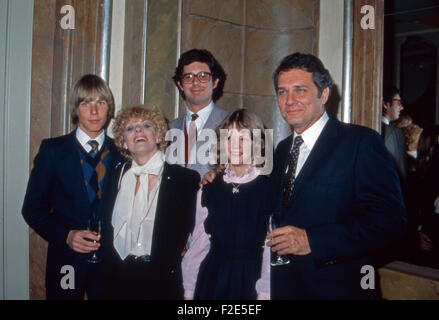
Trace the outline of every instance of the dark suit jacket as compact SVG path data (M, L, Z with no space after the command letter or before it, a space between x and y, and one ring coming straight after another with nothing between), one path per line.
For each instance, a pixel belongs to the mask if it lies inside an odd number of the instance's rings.
M145 268L145 272L151 272L155 275L151 277L151 281L145 289L145 295L153 299L183 299L183 293L181 263L181 254L185 246L189 233L193 230L195 222L196 199L200 178L197 172L182 167L178 165L171 165L165 162L160 186L154 225L151 252L151 262L152 268ZM121 259L112 245L111 261L115 264L115 274L110 275L112 281L121 275L116 273L124 272L124 268L116 265L121 265ZM123 165L114 177L111 187L111 191L113 202L108 203L112 207L118 191L118 184ZM115 298L123 299L128 297L118 296L118 292L112 292L110 298ZM128 163L122 171L126 172L131 165ZM108 239L113 239L113 229ZM110 291L114 291L114 289L110 287Z
M404 184L407 178L407 156L406 151L405 138L403 133L401 129L396 127L392 125L388 125L383 122L382 125L382 134L384 141L386 147L392 156L395 162L397 169L399 175L402 183Z
M361 266L371 264L371 255L376 248L388 244L406 231L406 216L399 181L394 164L379 135L374 131L364 127L344 124L335 119L330 118L325 126L304 165L297 177L287 211L282 221L282 225L292 225L306 230L312 254L304 256L292 256L292 261L288 266L272 267L272 299L350 299L369 298L374 296L373 290L361 290ZM292 143L292 135L278 144L275 152L273 178L275 210L280 210L283 191L283 178Z
M80 281L82 269L86 266L87 255L76 253L66 243L67 236L70 230L85 230L92 213L88 195L85 184L76 141L75 130L67 135L43 140L38 153L34 161L34 166L30 176L22 210L23 217L29 225L33 229L48 242L48 254L46 270L46 288L52 286L59 286L60 278L64 275L60 273L61 266L70 265L74 267L76 275L76 280ZM104 221L109 220L111 212L105 211L105 202L108 201L107 188L109 181L108 177L112 175L115 167L122 159L111 138L105 136L105 145L110 149L110 159L108 167L106 184L103 189L103 195L98 212L99 217ZM77 283L76 288L82 285Z

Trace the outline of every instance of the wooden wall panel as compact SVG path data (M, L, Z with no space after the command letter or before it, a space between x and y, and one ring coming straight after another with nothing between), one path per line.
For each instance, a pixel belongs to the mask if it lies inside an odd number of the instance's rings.
M352 53L353 59L352 90L352 123L359 124L380 131L381 121L381 94L383 69L384 7L384 0L354 0L354 10L353 24L354 28ZM375 29L363 29L361 25L361 20L365 15L361 13L361 9L365 4L374 7L375 23Z

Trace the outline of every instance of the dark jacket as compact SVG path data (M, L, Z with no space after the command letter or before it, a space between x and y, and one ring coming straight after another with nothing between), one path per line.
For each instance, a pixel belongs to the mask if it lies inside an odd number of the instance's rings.
M38 153L34 160L34 166L30 176L22 210L23 217L29 225L33 229L48 242L48 251L46 271L46 286L48 298L61 298L70 290L61 290L60 285L61 279L64 275L61 271L62 266L71 265L75 271L75 290L83 291L86 282L88 266L87 261L88 255L76 253L66 243L67 236L70 230L85 230L89 219L92 215L92 210L85 184L75 132L74 131L67 135L43 140ZM114 144L112 139L106 136L104 142L110 153L110 158L107 166L106 181L102 191L103 195L97 214L104 223L111 217L105 208L106 202L112 201L107 191L108 184L116 166L122 159ZM101 264L98 268L104 268Z
M335 119L330 118L326 124L304 165L297 177L282 225L292 225L306 230L312 254L304 256L292 256L292 261L288 266L272 267L272 299L365 299L375 297L374 290L365 290L361 288L362 267L372 263L371 257L374 250L391 242L405 232L407 220L398 176L394 164L379 135L372 130L364 127L344 124ZM272 177L275 210L279 211L283 192L283 179L292 142L292 135L279 143L274 156L274 169Z

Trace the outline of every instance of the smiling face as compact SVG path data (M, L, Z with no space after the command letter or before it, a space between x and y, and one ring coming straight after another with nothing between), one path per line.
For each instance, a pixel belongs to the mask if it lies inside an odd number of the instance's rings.
M329 94L329 87L323 89L321 97L318 97L318 88L314 83L312 77L312 73L299 69L293 69L279 73L277 96L279 108L281 113L284 118L293 128L296 133L300 134L310 127L322 116L325 110L324 105L327 102Z
M188 108L193 112L197 112L207 106L212 100L212 96L213 90L218 84L219 78L213 81L212 77L208 82L204 83L200 82L198 78L194 77L192 83L186 83L181 80L178 83L179 88L184 92L185 98L186 103ZM202 72L212 73L209 67L206 63L198 62L193 62L183 67L183 75L191 73L195 75Z
M228 133L227 138L226 145L224 149L227 150L228 162L232 167L237 166L242 166L249 167L252 162L252 140L250 130L243 128L238 128L234 125L233 127L228 128Z
M79 104L76 110L78 118L78 124L81 129L91 138L96 138L103 130L103 128L107 120L108 112L108 105L106 101L96 95L93 95L82 100Z
M137 119L131 119L126 126L123 136L124 138L124 148L128 150L136 163L140 165L144 164L157 152L158 148L157 144L159 143L158 139L156 135L156 131L153 126L152 122L147 120Z

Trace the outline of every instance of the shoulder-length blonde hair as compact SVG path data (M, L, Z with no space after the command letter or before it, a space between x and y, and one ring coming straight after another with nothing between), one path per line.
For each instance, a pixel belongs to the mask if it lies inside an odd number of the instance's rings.
M71 119L72 123L76 125L79 123L78 108L81 102L90 97L97 96L101 99L106 100L108 108L107 117L104 128L107 128L111 120L114 116L114 112L115 108L114 98L111 90L108 85L103 79L96 75L92 74L86 74L79 79L73 86L70 98L71 102Z
M265 129L262 119L253 112L245 108L236 110L227 116L218 126L216 130L217 143L213 147L212 151L217 153L217 164L211 165L211 168L217 173L221 173L226 169L226 164L220 164L220 158L221 160L220 154L226 152L224 146L220 144L221 130L224 129L229 129L235 127L240 130L243 129L249 129L251 137L253 144L255 138L253 134L253 130L257 129L261 131L261 138L260 140L261 156L265 157ZM255 165L258 167L263 167L264 163ZM254 157L253 153L254 149L252 147L252 160Z
M127 125L130 121L135 119L138 120L151 122L154 128L158 142L158 149L164 152L168 144L165 138L168 127L166 120L160 110L154 106L139 105L125 108L118 112L118 113L113 126L114 140L116 145L120 151L126 158L131 159L129 151L124 148L124 132Z

